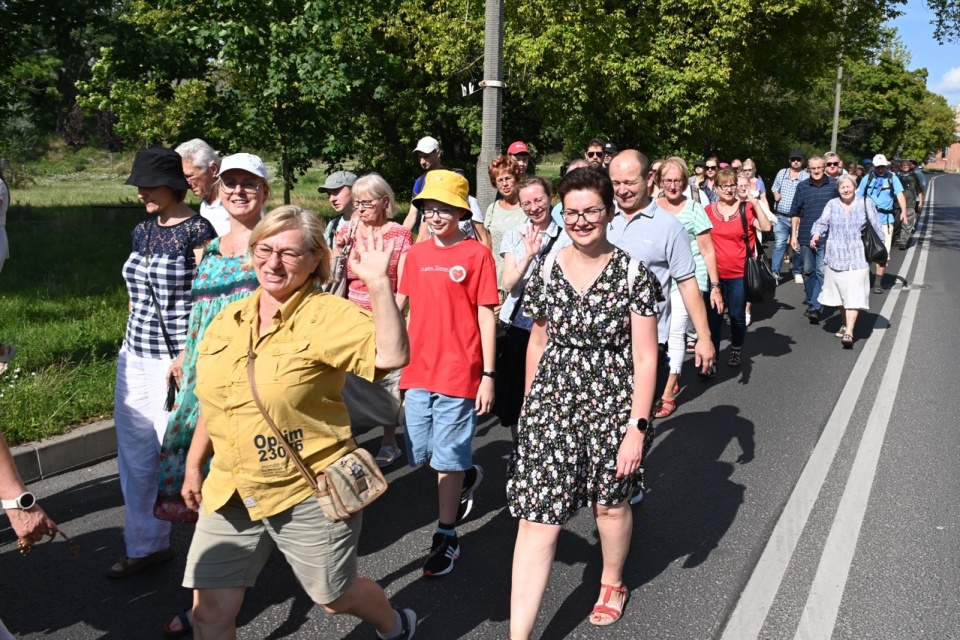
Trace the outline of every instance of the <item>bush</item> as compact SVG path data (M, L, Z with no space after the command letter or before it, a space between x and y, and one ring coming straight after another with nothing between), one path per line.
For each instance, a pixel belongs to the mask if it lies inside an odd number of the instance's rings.
M10 160L12 165L32 160L38 157L40 152L39 143L40 142L36 127L30 118L25 115L17 115L8 119L3 128L0 138L0 155Z

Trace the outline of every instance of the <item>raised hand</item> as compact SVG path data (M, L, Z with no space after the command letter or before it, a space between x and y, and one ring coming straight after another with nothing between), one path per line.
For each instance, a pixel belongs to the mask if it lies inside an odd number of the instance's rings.
M381 229L365 230L362 225L356 230L356 240L349 259L350 270L370 288L371 283L381 278L387 278L389 264L395 248L395 241L384 242Z

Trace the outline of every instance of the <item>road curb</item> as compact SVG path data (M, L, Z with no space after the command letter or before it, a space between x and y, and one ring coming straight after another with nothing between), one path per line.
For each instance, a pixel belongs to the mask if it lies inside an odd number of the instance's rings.
M104 420L72 430L66 434L11 448L16 467L25 483L29 483L90 465L117 456L117 442L113 420Z

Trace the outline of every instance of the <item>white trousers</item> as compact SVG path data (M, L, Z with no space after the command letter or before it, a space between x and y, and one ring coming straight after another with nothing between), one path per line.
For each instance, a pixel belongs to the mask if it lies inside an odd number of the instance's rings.
M672 312L671 316L668 343L668 354L670 358L669 369L670 374L680 374L686 351L686 331L689 315L678 288L674 282L670 292L670 296Z
M159 458L161 443L167 425L168 413L163 410L167 390L166 374L170 364L170 358L152 359L139 357L121 348L117 364L114 416L118 443L118 462L120 482L126 508L124 538L127 556L137 558L168 548L171 523L153 517L153 507L158 494Z

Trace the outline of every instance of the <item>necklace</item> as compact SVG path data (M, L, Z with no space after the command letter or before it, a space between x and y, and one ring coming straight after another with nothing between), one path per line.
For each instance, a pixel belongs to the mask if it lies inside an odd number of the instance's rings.
M612 252L606 254L606 256L601 260L598 268L594 270L590 277L585 282L585 284L578 288L575 288L580 296L583 296L588 289L594 284L596 280L607 265L612 255Z

